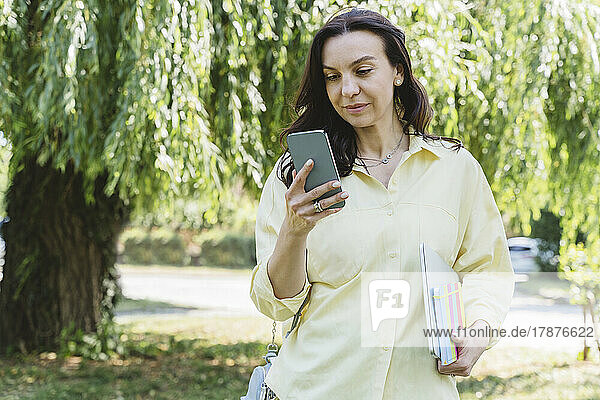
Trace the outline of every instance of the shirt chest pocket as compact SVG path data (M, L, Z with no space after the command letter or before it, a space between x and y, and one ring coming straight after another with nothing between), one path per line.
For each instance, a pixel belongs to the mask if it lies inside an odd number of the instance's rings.
M434 205L423 205L420 210L419 214L420 224L420 240L426 243L440 255L449 265L453 265L457 255L458 249L457 237L458 233L458 224L455 216L445 209Z
M346 283L356 276L362 270L365 263L368 240L365 228L361 222L361 217L354 212L347 212L343 209L339 214L328 217L320 221L313 229L307 238L308 260L308 277L311 282L321 282L334 287L338 287Z

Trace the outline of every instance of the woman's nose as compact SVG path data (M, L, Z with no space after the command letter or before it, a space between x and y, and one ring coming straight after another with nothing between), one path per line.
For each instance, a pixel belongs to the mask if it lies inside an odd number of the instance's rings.
M342 95L348 97L350 97L354 95L359 93L359 89L358 85L354 79L350 78L343 78L342 87Z

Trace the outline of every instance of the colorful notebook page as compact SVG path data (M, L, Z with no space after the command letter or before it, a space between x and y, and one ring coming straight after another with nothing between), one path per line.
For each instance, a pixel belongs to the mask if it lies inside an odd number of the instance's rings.
M444 325L445 328L450 329L457 328L454 325L454 320L455 314L450 304L452 300L452 295L457 294L457 290L449 289L449 286L454 284L449 284L442 287L442 296L441 302ZM456 361L458 357L457 347L456 346L449 336L445 336L445 346L446 358L443 364L446 365Z
M451 329L456 333L457 328L465 326L464 306L462 298L461 287L460 282L447 284L433 289L434 293L433 298L437 327L441 329ZM448 335L441 335L439 339L441 365L447 365L457 360L458 356L457 348Z
M450 325L450 329L452 329L455 333L459 328L464 326L464 311L461 306L462 305L460 283L456 281L456 283L449 284L444 287L444 295L447 295L447 301L444 301L444 306L446 310L447 319ZM456 347L452 341L450 358L456 359L458 355Z

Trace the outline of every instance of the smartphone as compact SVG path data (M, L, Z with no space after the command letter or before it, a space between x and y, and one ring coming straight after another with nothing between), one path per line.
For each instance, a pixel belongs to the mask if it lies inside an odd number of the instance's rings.
M332 150L326 132L322 130L309 131L292 133L287 136L287 144L290 151L296 172L298 173L305 164L308 159L312 159L314 164L312 169L307 177L304 189L307 192L327 182L334 180L340 180ZM343 188L339 187L327 192L318 198L317 201L324 199L341 192ZM326 209L345 207L345 201L341 201L330 206Z

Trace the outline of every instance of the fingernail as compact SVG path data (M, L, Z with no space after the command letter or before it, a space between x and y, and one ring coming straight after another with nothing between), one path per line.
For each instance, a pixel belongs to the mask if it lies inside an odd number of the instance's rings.
M313 164L313 160L312 159L309 159L308 161L307 159L306 166L311 166Z
M342 198L346 198L348 197L348 193L347 192L343 192L340 197Z
M336 188L341 186L341 183L338 181L336 181L332 183L332 187Z

